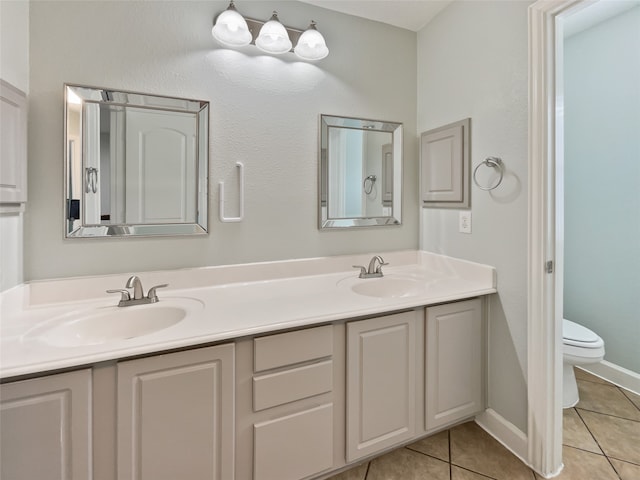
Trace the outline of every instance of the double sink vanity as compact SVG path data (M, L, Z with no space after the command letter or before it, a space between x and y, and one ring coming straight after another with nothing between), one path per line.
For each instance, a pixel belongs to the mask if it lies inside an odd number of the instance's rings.
M352 265L367 265L372 255L358 255L145 273L139 275L138 294L123 287L134 283L127 274L33 282L2 293L0 363L2 479L167 479L274 480L324 478L394 447L405 444L473 416L485 409L486 295L497 292L494 268L421 251L385 252L383 275L360 279ZM120 308L117 302L141 296L141 282L146 286L169 284L155 293L157 300ZM105 290L117 290L121 297L107 294Z

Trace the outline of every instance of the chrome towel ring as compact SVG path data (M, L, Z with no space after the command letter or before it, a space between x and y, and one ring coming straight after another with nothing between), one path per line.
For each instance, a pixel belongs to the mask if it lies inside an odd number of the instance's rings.
M365 178L363 182L363 186L364 192L368 195L372 193L373 189L374 186L377 179L376 175L370 175Z
M487 157L486 159L475 167L473 174L473 180L477 187L484 191L488 191L493 190L498 187L501 183L503 179L504 175L504 165L501 159L497 157ZM476 177L478 169L483 165L499 170L499 176L498 180L494 184L487 187L480 185Z

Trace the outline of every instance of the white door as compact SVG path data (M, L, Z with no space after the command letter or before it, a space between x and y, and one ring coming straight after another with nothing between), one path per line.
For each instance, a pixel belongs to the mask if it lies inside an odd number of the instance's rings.
M126 115L126 224L143 224L192 223L196 221L197 173L196 143L197 123L193 114L152 110L128 108Z

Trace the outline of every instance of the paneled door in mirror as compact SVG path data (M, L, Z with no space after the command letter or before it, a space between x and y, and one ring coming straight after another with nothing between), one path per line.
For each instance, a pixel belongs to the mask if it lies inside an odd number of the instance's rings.
M169 235L202 234L207 232L208 176L208 102L65 84L65 211L64 226L66 238L144 235Z

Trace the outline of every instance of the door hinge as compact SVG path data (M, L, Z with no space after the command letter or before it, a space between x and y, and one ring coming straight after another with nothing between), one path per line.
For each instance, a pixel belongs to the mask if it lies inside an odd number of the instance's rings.
M545 269L546 273L550 274L553 273L554 269L553 262L554 261L550 260L545 263Z

